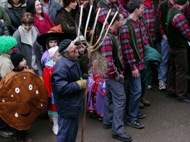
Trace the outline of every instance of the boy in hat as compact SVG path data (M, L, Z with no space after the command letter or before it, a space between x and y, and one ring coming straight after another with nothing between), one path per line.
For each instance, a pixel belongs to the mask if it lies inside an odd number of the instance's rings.
M23 54L14 52L11 54L11 60L14 66L13 72L14 71L20 71L24 69L25 68L27 68L26 59L25 61L25 56Z
M26 59L25 61L25 56L23 54L19 53L13 52L10 57L11 57L11 60L14 66L14 67L13 71L16 72L18 72L24 70L26 67L27 69ZM28 136L25 129L24 131L19 130L15 130L15 136L16 142L21 142L19 141L28 142L32 142L32 139L29 137Z
M14 66L13 70L9 73L1 80L0 85L0 99L7 100L5 101L0 102L0 117L10 126L15 129L15 141L18 142L32 142L32 138L28 137L26 130L30 128L32 123L39 114L47 107L48 101L46 88L44 83L41 79L41 78L34 74L34 72L30 69L26 69L27 67L25 58L23 54L14 52L9 56ZM23 87L23 83L24 85L26 87ZM4 108L4 110L1 109Z

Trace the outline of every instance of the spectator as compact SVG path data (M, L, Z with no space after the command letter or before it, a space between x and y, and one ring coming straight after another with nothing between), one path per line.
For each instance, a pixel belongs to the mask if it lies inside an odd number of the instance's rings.
M121 141L129 142L132 140L130 135L127 134L124 129L124 125L123 118L126 101L126 97L124 87L124 76L123 72L124 70L122 54L121 47L118 35L119 27L120 29L123 25L123 16L118 14L115 20L111 26L108 34L103 42L103 43L100 49L102 55L106 63L106 70L107 72L105 74L106 78L105 83L106 83L106 87L104 101L104 106L103 127L106 129L112 128L112 138L114 138ZM112 22L111 21L115 14L115 12L112 12L108 20L108 24Z
M50 59L48 49L52 48L53 47L58 46L61 40L62 41L64 39L66 39L67 35L62 33L50 32L48 32L48 33L40 35L37 39L37 41L43 48L44 53L43 54L41 60L42 65L43 63L43 67L49 59Z
M48 32L50 29L51 28L55 26L53 22L49 16L45 13L43 11L41 2L38 0L28 0L27 5L26 11L32 13L34 17L34 23L33 25L38 29L40 34L44 34Z
M32 140L33 139L29 138L26 132L27 129L30 128L31 124L40 113L46 108L47 104L47 92L44 84L42 80L32 72L32 70L25 69L26 65L26 60L25 60L23 55L19 53L12 53L11 56L11 60L14 66L14 67L13 71L7 74L1 81L1 97L5 98L5 99L7 103L4 103L0 105L5 108L3 112L1 112L1 118L12 127L15 129L15 134L16 142L31 142ZM11 97L9 97L10 93L11 90ZM25 87L22 87L24 83Z
M34 26L33 27L34 19L34 18L32 14L28 12L24 13L23 13L21 17L21 24L18 29L13 35L13 37L15 37L17 39L18 43L17 47L20 51L26 58L27 63L30 69L34 69L33 70L37 75L42 76L42 65L40 61L41 60L42 52L42 47L38 44L36 40L39 35L39 33L38 29Z
M16 31L21 24L20 22L20 18L23 13L26 12L26 4L25 0L8 0L8 4L7 8L5 8L6 11L11 21L11 25L12 26L8 27L11 35Z
M0 21L5 24L5 25L8 29L11 25L11 21L7 13L4 8L0 6Z
M161 91L163 91L167 89L167 79L169 64L170 53L169 52L170 49L167 36L168 32L167 31L167 19L168 11L172 8L175 3L175 1L173 0L166 0L162 2L161 2L158 8L157 16L158 18L159 31L162 37L161 44L161 52L162 60L158 70L158 77L159 85L158 89Z
M71 40L67 39L64 39L59 45L59 51L61 55L60 59L56 62L52 75L52 87L55 101L55 105L59 116L59 131L57 135L56 140L58 142L75 142L76 140L79 122L80 117L83 111L84 99L84 90L86 87L87 80L83 80L82 77L82 73L79 66L77 61L76 60L78 56L78 51L76 47Z
M76 0L65 0L64 3L64 8L62 8L59 10L57 12L56 20L57 24L61 24L62 28L62 31L67 34L71 34L75 36L76 38L77 34L76 31L77 27L76 26L78 23L76 19L77 18L76 13L77 13L76 8L77 4Z
M0 62L1 60L0 65L0 80L7 74L12 71L14 67L12 63L10 58L10 54L13 52L13 48L17 45L17 42L15 38L8 36L0 36ZM1 119L0 120L0 136L7 137L11 137L13 136L13 132L12 132L10 127Z
M145 114L139 112L139 108L140 96L144 96L145 90L145 82L143 78L144 62L144 45L148 45L148 40L147 31L145 25L145 23L140 19L142 16L144 8L144 3L140 0L131 0L128 4L128 6L129 16L125 22L124 26L120 29L120 36L123 54L125 66L125 71L127 79L127 91L128 95L127 110L127 124L132 127L139 129L145 128L143 123L139 122L138 118L145 118Z
M47 89L48 93L49 102L48 109L48 115L51 115L52 117L53 125L52 130L55 135L57 135L58 131L58 116L55 105L53 92L52 89L51 83L51 79L53 68L53 67L58 59L59 59L60 55L58 51L58 46L54 46L56 47L53 47L49 49L48 48L48 52L50 56L50 60L46 62L43 72L43 79Z
M185 16L182 12L186 7L189 3L189 1L187 0L176 0L175 3L176 3L169 11L167 17L168 40L170 47L170 62L168 76L168 83L167 87L168 95L170 96L177 97L178 100L183 102L190 103L190 98L187 94L188 80L188 68L187 53L187 49L189 46L187 42L188 41L190 41L190 29L187 20Z
M54 23L55 25L56 23L56 17L57 11L61 9L62 8L61 4L54 0L41 0L42 5L43 9L44 12L49 15L49 16Z

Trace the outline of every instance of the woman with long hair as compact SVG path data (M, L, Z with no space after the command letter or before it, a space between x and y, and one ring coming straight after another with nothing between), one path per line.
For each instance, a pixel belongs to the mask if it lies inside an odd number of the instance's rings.
M27 3L26 11L32 13L34 17L34 23L33 25L39 30L40 34L44 34L48 32L50 29L51 28L55 26L53 22L49 16L45 13L43 11L41 2L38 0L28 0Z

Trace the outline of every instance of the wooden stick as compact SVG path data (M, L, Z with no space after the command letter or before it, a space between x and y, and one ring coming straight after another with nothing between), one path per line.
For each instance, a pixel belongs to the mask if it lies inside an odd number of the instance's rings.
M84 37L87 42L86 37L87 30L89 23L91 14L93 5L90 5L90 7L87 20L85 28Z
M96 14L95 20L92 31L93 32L90 40L90 44L91 46L94 38L94 34L96 33L94 33L98 19L98 16L100 12L100 8L98 8L98 10Z

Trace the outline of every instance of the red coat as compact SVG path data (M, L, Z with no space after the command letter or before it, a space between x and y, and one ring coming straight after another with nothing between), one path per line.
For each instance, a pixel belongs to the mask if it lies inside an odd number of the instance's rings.
M39 30L40 34L44 34L48 32L50 29L51 28L55 26L53 22L49 16L45 13L43 11L42 15L44 19L42 20L38 19L40 18L35 15L34 16L34 21L35 19L34 26Z
M48 97L51 98L52 96L52 90L51 79L53 68L54 67L46 66L45 65L42 76L46 87L48 92ZM49 110L53 112L57 112L55 106L55 104L53 104L50 102L49 101L48 110Z

